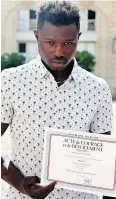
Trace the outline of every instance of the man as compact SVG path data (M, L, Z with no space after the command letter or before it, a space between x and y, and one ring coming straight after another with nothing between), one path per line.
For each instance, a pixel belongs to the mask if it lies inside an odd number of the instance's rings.
M37 28L34 32L38 45L39 54L37 58L26 64L18 67L3 71L2 104L2 135L10 124L13 151L12 156L12 161L6 166L6 158L3 157L2 162L2 178L11 185L7 197L8 199L31 198L42 199L46 197L53 199L79 199L97 199L96 195L75 192L62 189L54 189L55 181L46 187L42 187L38 185L40 181L42 165L42 160L44 137L44 128L47 127L76 130L78 131L97 133L110 134L111 129L112 109L112 100L109 88L105 80L97 77L79 67L74 57L80 35L80 20L78 8L70 3L63 1L65 2L51 2L42 5L38 13Z

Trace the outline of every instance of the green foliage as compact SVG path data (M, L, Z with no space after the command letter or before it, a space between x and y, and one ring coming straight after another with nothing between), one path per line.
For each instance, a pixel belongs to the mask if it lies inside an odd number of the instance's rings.
M94 71L95 64L96 64L94 55L93 55L87 51L83 51L81 52L78 51L75 53L75 57L77 61L79 66L86 70L90 72Z
M3 54L1 57L1 70L7 69L12 67L16 67L25 63L25 57L24 56L17 53L13 53L11 54Z
M7 69L12 67L16 67L25 63L25 58L24 56L17 53L13 53L11 54L3 54L1 57L1 70ZM95 58L92 54L87 51L83 51L81 52L77 51L75 54L75 57L79 65L80 66L86 70L90 72L92 72L94 69L96 62L95 63Z

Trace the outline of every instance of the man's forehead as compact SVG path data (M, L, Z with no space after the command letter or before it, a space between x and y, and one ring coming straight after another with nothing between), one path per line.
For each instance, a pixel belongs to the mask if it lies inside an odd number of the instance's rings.
M40 31L39 31L41 35L41 37L46 38L52 39L53 38L63 38L72 40L76 38L77 38L78 34L77 28L75 24L72 24L64 26L55 26L55 25L48 22L45 22L45 23Z

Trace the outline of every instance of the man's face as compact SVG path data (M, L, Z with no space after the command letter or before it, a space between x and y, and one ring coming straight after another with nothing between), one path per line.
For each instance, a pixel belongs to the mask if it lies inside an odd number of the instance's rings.
M43 26L38 33L35 29L34 33L37 39L38 43L38 47L40 55L42 59L48 66L50 68L53 70L61 70L65 68L72 59L75 53L77 47L77 43L79 38L79 34L78 32L75 24L73 24L65 26L61 26L59 27L47 22L45 22Z

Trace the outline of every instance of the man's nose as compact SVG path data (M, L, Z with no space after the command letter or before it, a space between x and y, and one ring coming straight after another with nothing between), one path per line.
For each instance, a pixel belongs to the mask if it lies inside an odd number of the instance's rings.
M64 56L64 53L63 46L59 45L57 45L55 49L55 55L56 57L60 57Z

